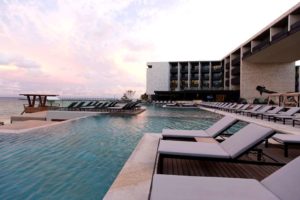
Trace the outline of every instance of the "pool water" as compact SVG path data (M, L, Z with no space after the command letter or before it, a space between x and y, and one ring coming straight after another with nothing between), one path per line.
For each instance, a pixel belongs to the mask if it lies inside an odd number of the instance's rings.
M164 128L191 129L205 129L221 116L209 112L197 110L186 110L164 109L153 106L149 106L145 112L137 116L132 116L122 117L105 115L77 120L54 127L28 133L18 134L6 134L0 133L0 199L10 200L43 199L102 199L117 175L144 133L149 132L160 132Z

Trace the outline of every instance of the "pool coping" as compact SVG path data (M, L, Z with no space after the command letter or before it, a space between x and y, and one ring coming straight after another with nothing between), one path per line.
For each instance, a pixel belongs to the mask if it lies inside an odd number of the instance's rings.
M138 200L148 199L153 175L155 169L158 144L162 134L156 134L146 133L139 142L135 149L132 153L108 191L105 196L103 200L121 200L125 199Z
M37 130L46 128L59 126L64 124L71 123L71 122L86 118L91 117L97 116L98 114L97 115L91 116L85 116L71 119L63 121L50 124L49 124L28 128L16 130L8 129L0 129L0 133L5 134L20 134L28 132L36 131ZM103 113L99 113L99 116L101 114Z

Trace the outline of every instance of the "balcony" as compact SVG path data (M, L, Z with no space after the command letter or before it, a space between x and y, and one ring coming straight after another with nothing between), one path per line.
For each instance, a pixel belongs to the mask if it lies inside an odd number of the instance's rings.
M232 69L231 72L232 75L236 76L240 75L240 67L236 67Z
M199 81L192 80L190 86L192 88L198 88L199 86Z
M188 87L188 83L184 81L182 81L180 85L180 88L183 89L187 89Z
M230 63L227 63L225 66L226 69L229 69L230 67Z
M201 68L201 72L204 73L209 73L209 66L204 66Z
M210 79L209 74L205 74L202 76L203 80L209 80Z
M177 81L178 80L178 76L171 76L170 79L172 80L176 80Z
M181 80L188 80L188 75L186 74L187 75L182 75L181 78Z
M234 85L240 85L240 77L236 77L231 79L231 84Z
M228 70L225 74L225 77L228 78L229 78L229 72Z
M270 43L269 38L266 38L259 43L259 44L254 47L253 46L252 53L255 53L265 48L270 45Z
M195 75L193 75L191 76L191 80L199 80L199 75L197 74Z
M229 80L226 80L225 82L225 86L228 87L229 87Z
M181 73L188 73L188 68L186 67L182 68L181 68L180 72L181 70Z
M291 34L299 31L300 29L300 21L297 21L297 22L291 25L291 29L290 32Z
M191 68L191 73L199 73L199 68L198 67L195 67Z
M288 31L286 27L285 29L277 33L272 36L272 43L271 41L272 44L278 41L279 41L284 38L288 36Z
M251 55L252 53L250 48L243 53L243 58L245 58Z
M215 82L215 80L219 80L223 79L224 75L223 77L223 73L216 73L218 74L213 74L212 77Z
M233 59L231 63L232 63L232 66L235 66L240 65L240 56L236 57L238 58Z
M202 85L203 90L204 89L208 89L209 87L209 83L207 82L203 82Z
M171 68L170 72L173 73L178 73L178 68Z

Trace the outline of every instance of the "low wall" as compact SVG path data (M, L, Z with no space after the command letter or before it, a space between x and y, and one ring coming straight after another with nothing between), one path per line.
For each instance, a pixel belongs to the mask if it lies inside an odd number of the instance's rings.
M49 121L57 121L68 120L76 118L86 117L91 116L95 116L100 114L102 113L96 112L91 112L73 111L48 111L46 115L46 119Z

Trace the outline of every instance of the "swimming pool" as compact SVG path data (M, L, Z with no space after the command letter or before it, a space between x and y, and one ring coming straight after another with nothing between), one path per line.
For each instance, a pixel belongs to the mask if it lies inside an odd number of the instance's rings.
M199 129L204 129L217 120L218 115L204 111L196 110L186 110L164 109L153 106L149 106L145 112L137 116L125 117L110 116L106 115L95 117L91 117L63 124L59 126L22 134L0 134L0 199L102 199L108 189L135 147L138 142L145 132L161 132L162 128Z

